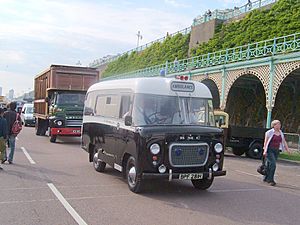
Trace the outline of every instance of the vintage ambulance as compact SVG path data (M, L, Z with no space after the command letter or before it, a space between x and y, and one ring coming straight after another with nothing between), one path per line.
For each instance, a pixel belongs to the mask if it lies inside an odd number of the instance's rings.
M195 188L204 190L210 187L215 177L227 174L223 169L224 151L222 130L216 127L214 118L212 96L209 90L204 84L193 81L158 77L156 78L133 78L99 82L88 89L85 101L82 134L82 148L89 153L89 160L98 172L104 172L107 164L119 171L122 172L127 181L130 190L134 192L141 192L146 179L190 180Z

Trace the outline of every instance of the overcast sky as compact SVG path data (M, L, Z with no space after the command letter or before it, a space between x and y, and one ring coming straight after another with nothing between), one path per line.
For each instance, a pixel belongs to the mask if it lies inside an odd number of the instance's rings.
M191 25L194 18L208 10L231 8L245 4L247 0L150 0L146 1L138 0L74 0L70 1L24 0L0 0L0 85L3 89L3 94L7 94L9 89L14 89L16 96L33 89L33 77L53 64L61 64L74 65L79 61L86 66L94 60L110 54L120 53L136 47L137 38L136 34L139 30L143 37L141 45L166 35L167 32L172 33L187 27Z

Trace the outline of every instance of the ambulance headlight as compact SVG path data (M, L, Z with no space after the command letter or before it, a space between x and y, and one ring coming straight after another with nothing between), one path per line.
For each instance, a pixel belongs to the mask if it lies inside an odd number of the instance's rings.
M221 153L223 150L223 145L221 143L217 143L216 145L215 143L214 149L216 153Z
M150 148L150 152L155 155L159 153L160 152L160 148L159 144L155 143L151 145Z

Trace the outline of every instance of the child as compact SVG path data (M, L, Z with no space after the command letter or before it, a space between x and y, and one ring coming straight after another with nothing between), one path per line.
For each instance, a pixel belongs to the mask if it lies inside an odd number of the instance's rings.
M0 108L0 159L2 163L6 154L6 142L8 130L7 126L7 122L5 118L3 118L4 110L5 109ZM2 170L3 169L0 163L0 170Z

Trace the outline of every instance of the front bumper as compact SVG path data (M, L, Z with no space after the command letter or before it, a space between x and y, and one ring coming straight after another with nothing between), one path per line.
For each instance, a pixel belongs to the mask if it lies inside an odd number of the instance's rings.
M35 125L35 119L24 119L24 124L29 125Z
M163 174L157 173L142 173L142 179L167 179L171 180L175 179L179 179L179 175L182 173L172 173L170 170L168 174L167 172ZM213 176L215 177L220 176L224 176L226 175L226 171L213 171L209 172L202 172L203 174L203 179Z
M79 127L75 127L69 128L69 127L67 128L51 128L51 135L68 136L81 136L81 128Z

